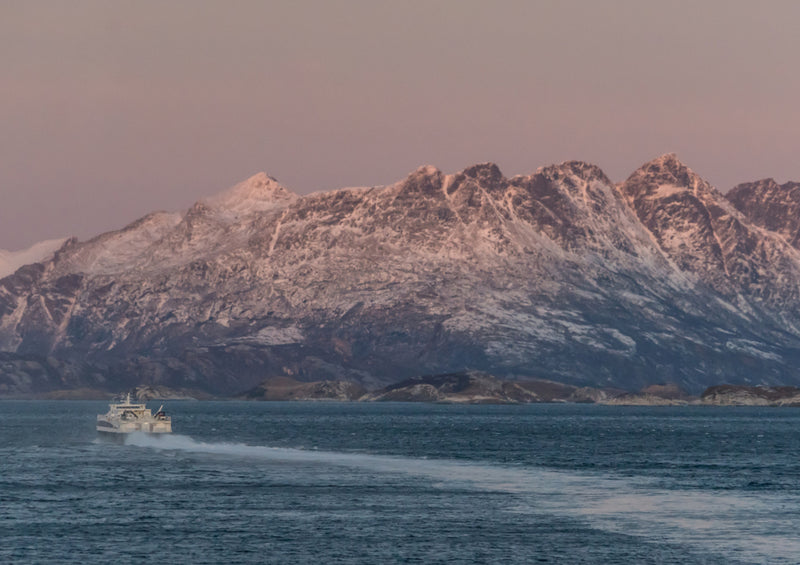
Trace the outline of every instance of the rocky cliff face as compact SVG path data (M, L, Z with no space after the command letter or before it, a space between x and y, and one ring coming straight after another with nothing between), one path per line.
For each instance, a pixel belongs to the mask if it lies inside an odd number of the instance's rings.
M200 389L224 395L249 389L268 377L287 376L303 381L352 380L373 388L416 375L475 369L506 377L545 378L575 386L613 386L634 390L658 381L674 382L695 392L722 380L758 383L797 382L800 332L795 322L800 304L800 254L781 234L752 220L669 154L644 166L617 187L595 166L573 161L509 179L493 164L476 165L451 176L425 166L393 186L341 190L298 197L260 173L223 194L198 202L184 214L154 213L120 230L83 242L69 240L49 261L27 266L0 281L0 393L85 386L120 390L140 383Z
M800 183L790 182L780 185L772 179L766 179L761 181L740 184L728 193L727 197L736 208L753 223L778 234L795 248L800 248Z
M670 154L644 166L622 184L620 190L628 199L642 223L655 238L659 246L680 270L723 296L742 312L755 312L764 304L776 310L791 308L796 314L800 295L800 255L781 237L750 222L719 192ZM791 318L780 323L793 323Z

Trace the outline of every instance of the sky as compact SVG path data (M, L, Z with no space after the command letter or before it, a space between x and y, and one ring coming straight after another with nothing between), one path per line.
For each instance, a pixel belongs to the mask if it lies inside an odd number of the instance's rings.
M126 224L154 210L180 210L263 170L300 195L343 187L391 184L425 163L453 173L475 163L494 161L506 176L533 172L540 166L576 159L598 164L614 181L622 181L644 162L670 151L723 192L742 182L772 177L781 182L800 179L800 32L800 1L664 1L408 0L393 2L342 0L321 2L161 0L69 1L3 0L0 4L0 249L21 249L42 240L75 235L82 240Z

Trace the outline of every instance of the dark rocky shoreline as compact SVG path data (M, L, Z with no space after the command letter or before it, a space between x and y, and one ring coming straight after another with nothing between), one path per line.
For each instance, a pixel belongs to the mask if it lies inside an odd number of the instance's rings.
M426 402L460 404L588 403L623 406L669 406L692 405L737 406L800 406L800 388L791 386L775 387L735 385L718 385L707 388L700 396L693 396L673 383L650 385L635 393L612 388L578 387L541 379L509 381L481 372L460 372L445 374L413 377L375 391L367 391L354 383L343 381L323 381L304 383L283 377L265 380L257 387L238 397L253 400L297 400L316 401L321 400L375 402Z
M691 395L673 383L650 385L636 392L610 388L578 387L541 379L503 380L484 372L459 372L414 377L377 390L368 390L353 381L327 380L304 382L283 376L266 379L253 389L232 397L219 397L194 389L173 389L162 386L141 385L130 390L131 395L139 401L162 400L221 400L228 399L262 401L401 402L416 402L460 404L588 403L621 406L680 406L684 405L727 406L800 406L800 388L791 386L768 387L723 384L709 387L699 396ZM12 398L63 400L110 400L120 395L106 391L82 388L71 390L54 391L38 395L7 397Z

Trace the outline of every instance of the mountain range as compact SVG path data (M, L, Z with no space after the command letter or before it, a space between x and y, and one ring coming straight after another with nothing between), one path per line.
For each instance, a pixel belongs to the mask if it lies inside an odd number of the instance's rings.
M216 196L201 200L184 213L155 212L121 229L82 242L69 238L51 255L0 279L0 395L78 388L120 390L141 384L194 388L221 395L248 390L268 378L287 377L303 381L347 379L371 389L419 375L477 370L512 379L547 379L574 386L598 386L637 390L654 383L670 382L696 393L720 382L748 384L800 384L800 184L767 180L739 185L725 196L669 153L642 166L621 184L612 183L598 166L576 161L540 168L532 174L506 178L494 163L479 164L450 175L426 165L392 186L351 188L298 197L263 172Z

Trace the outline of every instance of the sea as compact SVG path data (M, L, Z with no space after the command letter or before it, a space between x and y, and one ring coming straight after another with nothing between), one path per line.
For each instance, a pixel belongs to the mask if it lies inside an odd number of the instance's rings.
M104 441L95 433L95 415L106 412L108 403L92 401L25 401L0 400L0 563L311 563L315 564L452 563L681 564L800 563L800 408L626 407L586 405L453 405L396 403L164 401L173 422L172 436L131 435L124 442Z

